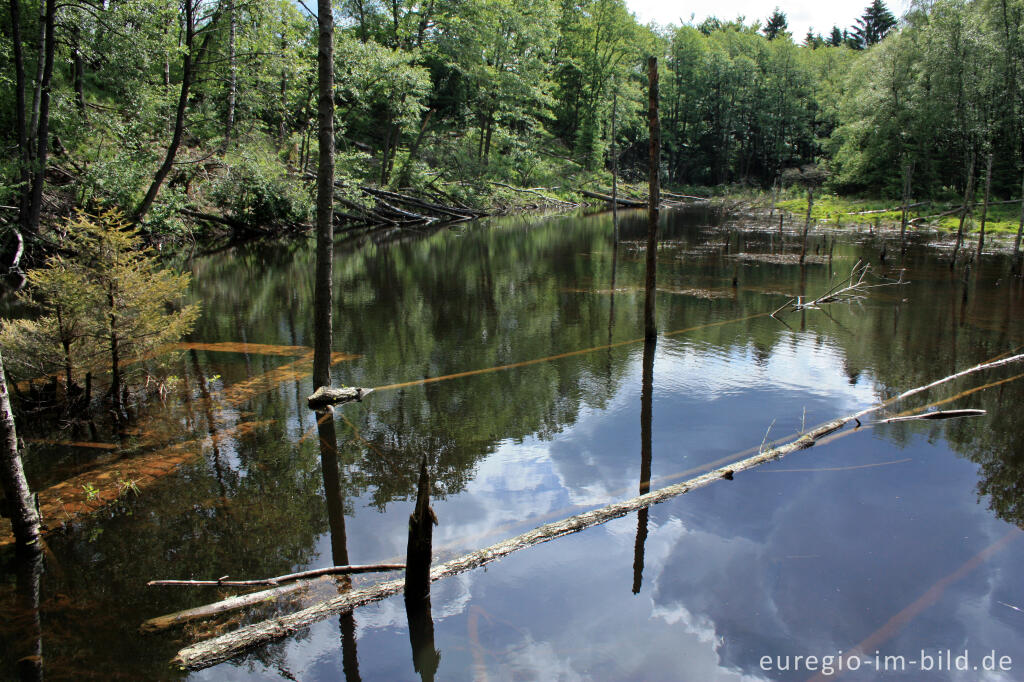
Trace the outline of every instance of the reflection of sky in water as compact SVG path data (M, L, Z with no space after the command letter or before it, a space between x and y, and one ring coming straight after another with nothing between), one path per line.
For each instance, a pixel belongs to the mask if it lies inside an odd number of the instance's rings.
M760 671L761 655L831 655L851 649L939 583L934 600L877 646L882 653L916 658L922 649L969 650L976 660L993 649L1024 664L1024 615L1001 604L1024 605L1024 591L1014 570L1024 556L1024 544L1016 541L955 581L939 582L1007 533L1008 525L991 517L974 493L976 466L929 439L929 426L914 426L902 447L867 429L652 508L641 593L631 594L637 515L517 553L489 567L435 584L432 596L437 648L442 652L438 679L471 679L482 669L489 680L693 680L806 679L812 675ZM660 340L654 368L654 481L757 445L774 419L770 440L825 420L869 405L875 397L869 377L850 385L838 351L807 336L793 334L760 363L749 348L722 352L672 339ZM452 554L484 546L537 525L637 493L640 464L640 349L636 348L623 386L603 410L583 408L577 421L548 440L503 441L478 467L465 492L434 504L440 521L434 544ZM360 669L365 679L414 679L404 607L400 597L357 610ZM348 522L349 548L353 562L380 560L404 554L406 505L396 504L380 515L356 499L356 517ZM288 669L300 679L337 679L341 670L341 643L336 617L283 646ZM910 673L898 679L981 679L980 673ZM226 680L241 669L223 666L199 677ZM330 561L329 537L318 545L322 562ZM871 670L863 669L845 679L876 679ZM833 471L807 469L851 467L881 463L880 467Z

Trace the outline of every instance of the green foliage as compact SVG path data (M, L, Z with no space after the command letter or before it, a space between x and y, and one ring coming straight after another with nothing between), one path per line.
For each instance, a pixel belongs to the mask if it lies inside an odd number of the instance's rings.
M225 156L226 167L210 189L209 194L211 201L234 220L255 226L291 225L309 221L312 210L311 198L304 187L288 174L276 157L268 153L265 146L254 145L235 149Z
M166 359L166 345L177 341L192 328L199 313L198 305L177 307L189 284L190 276L161 269L149 249L143 247L137 230L128 225L120 214L110 210L95 217L81 213L64 224L70 255L49 257L44 266L27 272L28 288L20 295L22 302L34 308L38 316L33 319L7 320L0 322L0 342L13 367L19 368L28 377L62 371L69 390L82 372L106 370L129 386L138 383Z

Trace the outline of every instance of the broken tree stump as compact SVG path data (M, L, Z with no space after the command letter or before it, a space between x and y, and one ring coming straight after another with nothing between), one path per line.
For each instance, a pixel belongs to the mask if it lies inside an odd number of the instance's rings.
M316 409L332 405L355 401L360 401L366 396L373 392L373 388L346 387L336 388L321 386L312 395L308 396L307 401L308 407L312 409Z

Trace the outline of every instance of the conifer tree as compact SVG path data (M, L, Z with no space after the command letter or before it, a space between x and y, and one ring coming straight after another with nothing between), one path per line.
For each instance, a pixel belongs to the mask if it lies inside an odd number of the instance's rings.
M778 37L785 35L788 25L786 15L780 11L777 6L772 14L768 19L763 31L768 40L773 40Z
M895 16L891 13L882 0L873 0L872 4L866 8L863 15L857 21L853 34L860 48L864 49L878 43L895 27L897 22Z

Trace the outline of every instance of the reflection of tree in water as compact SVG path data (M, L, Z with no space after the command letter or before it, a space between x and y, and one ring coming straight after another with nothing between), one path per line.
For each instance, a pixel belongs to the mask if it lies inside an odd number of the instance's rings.
M330 531L332 562L336 567L350 564L348 552L345 518L346 494L339 467L338 444L334 414L330 412L318 415L317 425L321 458L321 465ZM342 643L342 655L343 671L347 682L357 682L360 678L358 664L355 615L351 610L340 614L339 621ZM340 591L351 589L351 580L347 575L336 579Z

